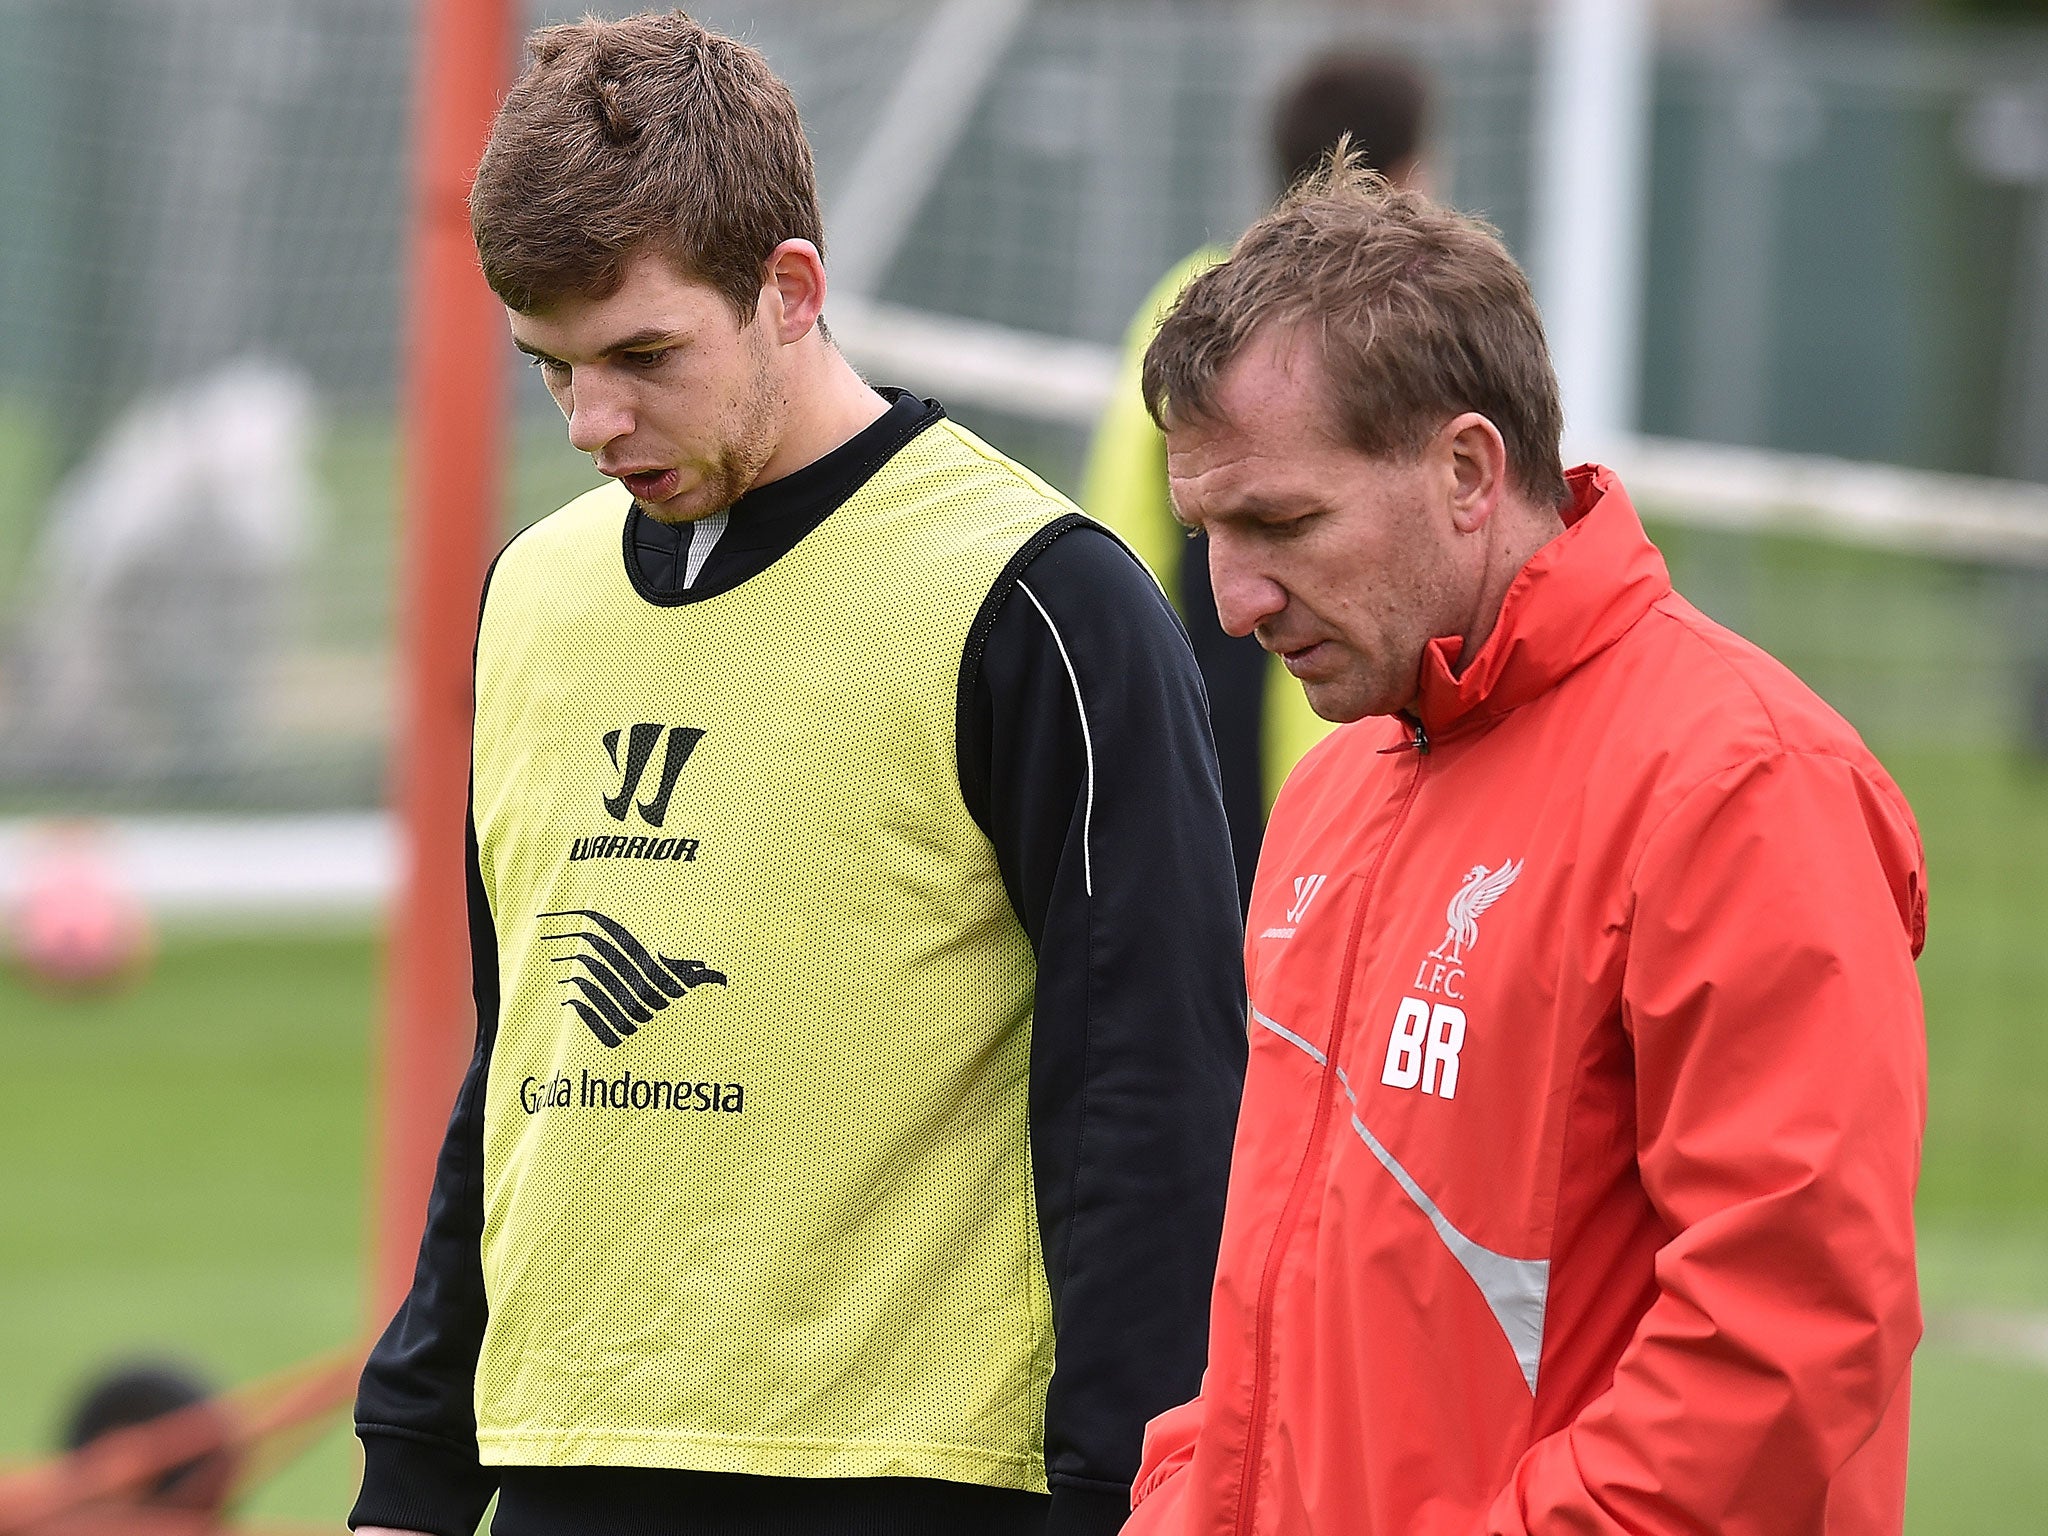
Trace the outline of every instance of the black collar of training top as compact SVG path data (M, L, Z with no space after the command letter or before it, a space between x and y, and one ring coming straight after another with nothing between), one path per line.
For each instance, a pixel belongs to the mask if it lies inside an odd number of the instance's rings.
M749 491L732 504L729 526L703 564L695 584L686 589L683 583L691 537L691 524L667 524L647 515L636 500L624 524L623 551L627 573L637 593L650 603L668 607L706 600L731 590L760 573L803 540L919 433L945 415L941 406L900 390L879 390L890 403L886 412L847 442L795 472Z

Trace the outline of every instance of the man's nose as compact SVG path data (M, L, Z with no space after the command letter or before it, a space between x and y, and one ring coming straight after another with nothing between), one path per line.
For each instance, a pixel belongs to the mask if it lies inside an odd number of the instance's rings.
M1212 591L1220 626L1232 636L1245 636L1285 608L1288 596L1284 588L1255 562L1228 536L1210 535L1208 556Z
M593 454L631 431L633 422L630 406L623 391L610 387L600 378L587 374L572 380L565 408L568 422L568 434L571 445L580 451Z

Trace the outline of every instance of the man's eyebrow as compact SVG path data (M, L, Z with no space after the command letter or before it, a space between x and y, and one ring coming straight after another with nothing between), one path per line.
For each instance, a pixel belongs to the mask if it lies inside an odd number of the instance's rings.
M647 327L611 342L600 351L599 356L606 357L629 352L652 350L660 347L680 345L688 339L685 332L659 327ZM514 335L513 340L516 349L530 356L550 362L560 362L554 356Z
M612 342L602 349L600 356L608 356L628 352L652 350L659 347L675 345L687 339L685 333L674 329L659 327L648 327Z

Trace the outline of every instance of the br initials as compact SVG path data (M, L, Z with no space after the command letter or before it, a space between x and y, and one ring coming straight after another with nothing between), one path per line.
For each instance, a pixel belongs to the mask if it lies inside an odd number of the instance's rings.
M1408 996L1401 1001L1392 1030L1382 1078L1382 1084L1399 1089L1420 1089L1448 1100L1455 1096L1459 1067L1459 1054L1466 1032L1466 1016L1462 1010L1445 1002L1431 1003Z

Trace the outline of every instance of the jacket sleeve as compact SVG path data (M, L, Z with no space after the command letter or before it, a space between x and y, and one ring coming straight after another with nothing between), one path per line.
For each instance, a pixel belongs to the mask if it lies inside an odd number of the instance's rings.
M1902 1516L1907 1367L1921 1329L1911 1216L1925 1110L1925 1033L1914 963L1924 932L1925 868L1908 808L1882 776L1836 757L1787 753L1738 767L1690 793L1648 838L1633 881L1622 1020L1637 1053L1637 1158L1646 1194L1672 1235L1655 1260L1655 1293L1604 1395L1526 1453L1483 1527L1500 1536L1570 1531L1635 1536L1792 1536L1826 1529L1895 1530Z
M1046 1400L1045 1457L1054 1502L1049 1536L1090 1536L1122 1525L1147 1419L1193 1394L1200 1378L1231 1141L1246 1055L1240 925L1233 868L1198 675L1184 635L1157 586L1118 543L1083 524L1032 557L999 602L962 720L962 790L988 835L1038 964L1031 1062L1031 1148L1043 1248L1054 1312L1055 1365Z
M497 1483L480 1464L474 1412L474 1380L487 1311L481 1264L483 1100L498 1011L496 932L482 882L473 814L466 837L468 911L478 1029L475 1049L457 1097L437 1165L411 1290L367 1360L356 1403L356 1430L364 1448L364 1477L348 1526L381 1526L451 1536L472 1536Z

